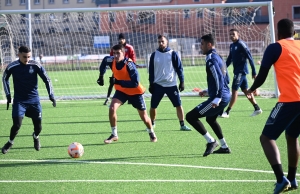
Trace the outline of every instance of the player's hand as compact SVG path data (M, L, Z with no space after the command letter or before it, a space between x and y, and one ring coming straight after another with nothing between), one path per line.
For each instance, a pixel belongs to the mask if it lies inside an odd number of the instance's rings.
M7 111L9 109L9 105L11 102L11 95L10 94L6 96L7 100Z
M50 101L52 101L53 108L54 107L56 107L56 101L54 97L53 96L49 96Z
M206 95L207 94L207 90L203 90L199 92L199 96L202 97Z
M103 76L99 76L98 81L97 79L97 83L101 86L105 85L104 84L104 81Z
M154 88L152 84L150 84L149 87L149 89L148 89L151 94L153 94L154 90Z
M212 108L217 108L215 107L219 106L220 101L221 103L221 98L215 98L212 102Z
M256 79L257 75L252 75L252 79Z
M253 93L253 92L255 92L250 89L248 89L245 94L246 95L248 99L252 99Z
M184 89L184 82L180 82L179 87L178 87L180 92L182 92Z
M120 84L120 81L118 80L114 77L109 77L110 81L110 84Z

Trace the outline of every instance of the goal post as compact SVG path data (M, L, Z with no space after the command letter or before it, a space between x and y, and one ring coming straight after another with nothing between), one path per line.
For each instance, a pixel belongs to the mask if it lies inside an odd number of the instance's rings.
M216 40L216 49L225 60L229 52L229 30L235 28L239 30L240 38L246 42L253 56L257 72L264 51L268 44L275 42L272 2L252 2L250 3L201 4L183 5L170 5L126 7L77 8L66 10L59 9L19 10L0 10L0 12L4 17L0 18L0 39L1 73L9 62L16 59L17 47L28 44L31 33L32 58L40 62L46 69L53 83L55 95L58 99L83 99L102 98L106 97L111 71L108 69L105 75L105 86L101 87L96 83L99 73L99 66L103 58L108 55L111 47L118 42L118 33L125 34L127 42L134 47L137 58L137 63L141 84L148 88L149 84L147 69L150 55L158 48L157 38L160 33L168 36L169 46L179 54L184 68L185 82L185 90L179 94L183 96L190 96L197 95L197 89L207 89L205 66L205 56L201 54L199 45L201 36L210 33L214 35ZM264 85L260 89L261 94L269 97L277 96L277 89L273 70L268 76ZM39 90L41 98L47 99L47 93L42 81L39 81ZM232 75L232 64L228 70ZM27 27L29 22L31 26L30 31ZM150 96L148 89L145 96ZM4 94L0 99L5 99ZM252 79L248 79L251 85ZM3 37L1 32L5 32Z

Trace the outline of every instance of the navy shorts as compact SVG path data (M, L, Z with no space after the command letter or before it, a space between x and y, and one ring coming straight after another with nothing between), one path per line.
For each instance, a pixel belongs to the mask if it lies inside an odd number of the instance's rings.
M269 116L262 132L262 134L266 136L271 139L275 140L280 136L283 131L290 136L295 138L299 138L298 137L300 133L300 102L290 102L286 103L278 102L275 106L271 112Z
M240 74L234 75L233 81L232 84L232 89L237 91L240 87L241 89L242 90L248 89L248 84L246 75L245 75L241 73Z
M221 101L217 107L213 108L212 105L212 101L213 100L209 99L208 100L201 103L194 108L195 109L196 109L198 113L199 113L201 117L210 117L222 114L224 110L224 109L229 103L230 99L225 101Z
M182 106L181 105L181 100L177 86L167 87L163 87L158 84L153 84L153 91L151 99L151 108L157 108L160 102L164 96L166 94L172 103L174 107Z
M14 102L12 106L12 117L24 117L24 115L27 117L34 119L42 119L42 108L40 103L31 104L31 103Z
M146 105L144 99L143 94L133 95L128 95L120 91L116 90L115 94L114 94L113 98L115 98L121 101L123 104L126 103L127 99L130 102L133 107L139 110L146 110Z

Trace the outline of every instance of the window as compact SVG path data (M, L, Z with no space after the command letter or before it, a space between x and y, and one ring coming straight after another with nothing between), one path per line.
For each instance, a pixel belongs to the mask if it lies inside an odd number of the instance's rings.
M80 32L85 31L84 27L78 27L78 31Z
M41 30L39 29L35 29L34 32L35 35L41 35Z
M40 0L34 0L34 4L40 4Z
M155 13L152 11L142 11L138 13L138 19L140 24L155 24Z
M53 27L49 27L49 29L48 29L50 34L57 32L55 31L57 30Z
M126 21L128 22L132 22L134 19L134 17L133 13L129 12L127 12L126 17Z
M78 15L78 20L79 22L83 22L84 20L84 13L83 12L79 12Z
M13 5L11 3L11 0L6 0L5 3L6 7L7 6Z
M190 18L190 10L189 9L185 9L184 11L183 9L184 14L183 18L184 16L184 19L186 19Z
M27 23L26 22L26 18L25 20L26 16L25 14L20 14L21 20L20 18L20 23L23 24Z
M115 14L116 13L112 12L107 13L109 14L109 21L111 22L115 22L116 17L115 19Z
M200 2L200 0L194 0L194 2Z
M92 17L93 21L97 24L99 23L99 13L95 12L93 12L93 16Z
M84 3L84 0L77 0L77 3Z
M49 4L54 4L54 0L49 0Z
M69 2L69 0L63 0L64 5L65 4L68 4Z
M196 17L199 18L203 18L203 9L198 9L196 13Z
M69 33L70 31L70 29L68 28L64 28L64 30L62 30L66 33Z
M55 14L54 13L50 13L49 16L49 21L52 22L55 20Z
M27 33L26 29L20 29L20 32L22 35L26 35Z
M63 13L63 22L69 22L69 13Z
M293 7L293 19L300 19L300 6L298 7L294 6L296 7Z
M37 14L34 14L34 19L35 23L41 23L41 16L38 12Z
M26 4L26 0L20 0L20 5L25 5Z

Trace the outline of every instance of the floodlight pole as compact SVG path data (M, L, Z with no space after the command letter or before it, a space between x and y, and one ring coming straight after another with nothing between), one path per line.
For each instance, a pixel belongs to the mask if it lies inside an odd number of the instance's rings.
M27 43L30 49L32 49L32 34L31 19L31 13L28 13L27 16L28 33L28 43ZM27 0L26 8L27 10L31 10L31 4L30 0Z
M109 50L111 49L112 45L112 29L111 18L112 14L111 16L110 12L108 12L109 16L108 19L109 17L109 26L110 30L109 34L109 38L110 44L109 42L110 47ZM109 7L111 7L111 0L109 0Z

